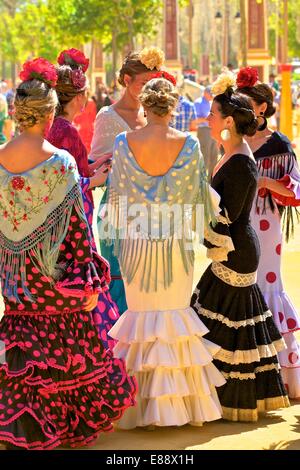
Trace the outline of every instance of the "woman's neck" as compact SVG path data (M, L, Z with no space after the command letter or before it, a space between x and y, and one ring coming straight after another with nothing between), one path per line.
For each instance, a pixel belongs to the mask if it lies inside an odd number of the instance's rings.
M141 106L140 102L139 100L134 98L126 89L124 94L117 103L116 102L117 107L125 108L131 110L139 110Z
M241 136L233 135L230 140L221 142L225 152L224 156L227 157L231 156L234 152L244 144L243 138Z

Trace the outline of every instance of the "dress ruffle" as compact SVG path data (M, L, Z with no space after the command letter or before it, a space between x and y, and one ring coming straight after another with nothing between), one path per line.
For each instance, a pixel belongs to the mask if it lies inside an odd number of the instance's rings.
M116 356L125 360L130 373L134 374L139 385L139 395L137 401L137 405L134 410L129 410L119 422L118 426L126 429L153 424L159 426L180 426L187 423L200 425L205 422L221 418L221 408L214 388L224 385L225 381L223 377L212 363L212 359L220 347L201 337L208 332L206 328L191 308L165 311L146 311L140 312L127 310L108 333L119 342L113 350Z
M60 445L68 444L72 447L87 445L96 439L100 432L112 431L112 422L122 416L126 408L135 404L134 399L136 388L135 379L127 376L123 361L113 357L110 351L105 351L98 339L97 330L92 321L91 313L78 311L67 314L47 315L5 315L1 322L0 338L5 345L1 352L0 381L0 440L28 449L50 449Z

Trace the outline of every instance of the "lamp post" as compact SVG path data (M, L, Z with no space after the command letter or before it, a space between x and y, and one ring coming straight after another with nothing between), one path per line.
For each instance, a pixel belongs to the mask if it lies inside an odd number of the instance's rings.
M225 0L224 11L224 19L221 12L219 11L216 12L215 19L216 25L223 25L223 42L221 58L222 66L227 66L229 59L229 27L230 13L229 4L227 0ZM237 25L241 24L241 16L240 12L237 12L234 17L234 20Z

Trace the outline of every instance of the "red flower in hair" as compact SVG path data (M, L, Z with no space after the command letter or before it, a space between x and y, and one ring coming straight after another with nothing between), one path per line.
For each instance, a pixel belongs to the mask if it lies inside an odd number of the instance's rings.
M57 60L58 64L61 65L67 65L81 67L83 72L85 73L88 68L89 64L89 59L85 57L84 53L79 50L74 48L70 48L70 49L62 51L59 56Z
M57 73L53 64L43 58L40 57L35 59L28 61L23 64L22 70L19 75L19 76L22 81L26 81L36 79L42 81L46 83L51 87L55 87L57 82Z
M239 73L238 73L236 81L237 85L238 88L253 87L257 82L259 78L257 69L250 67L247 67L240 69Z
M174 76L165 71L161 71L157 73L156 73L151 76L152 80L154 78L163 78L169 81L175 86L176 86L176 80Z

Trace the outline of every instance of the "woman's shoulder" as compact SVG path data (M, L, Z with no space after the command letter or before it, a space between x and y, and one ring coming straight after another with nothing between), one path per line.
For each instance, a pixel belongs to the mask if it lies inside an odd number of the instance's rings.
M276 153L294 153L291 142L287 136L278 131L275 131L269 141L272 146L274 146L274 149L276 149Z
M256 180L258 172L256 162L254 158L248 155L241 153L237 153L231 157L228 163L227 172L233 175L237 178L253 176Z
M112 105L108 106L103 106L98 112L96 118L99 119L99 118L104 119L108 119L112 117L114 113L114 111Z

